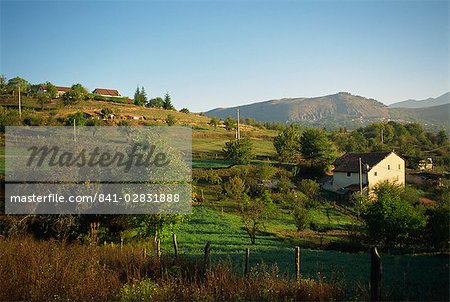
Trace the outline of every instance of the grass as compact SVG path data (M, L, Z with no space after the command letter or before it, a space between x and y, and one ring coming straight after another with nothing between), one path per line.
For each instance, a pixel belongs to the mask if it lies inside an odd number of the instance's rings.
M268 233L258 236L256 245L252 246L246 233L241 227L241 221L238 215L230 213L223 213L205 206L194 207L192 219L177 231L179 249L181 254L201 256L206 242L211 240L212 258L216 261L228 259L234 264L234 270L242 271L244 248L251 248L251 265L255 266L262 263L270 265L276 263L282 272L292 277L294 273L294 243L287 241L279 240L276 235ZM392 299L411 300L448 300L448 286L449 282L448 259L435 256L383 255L383 292L386 297ZM353 254L335 251L303 248L302 253L302 272L305 277L316 279L322 277L328 280L335 278L344 281L349 291L348 296L367 296L370 265L370 255L366 253ZM167 240L163 244L163 251L168 254L172 253L171 241ZM277 226L274 222L269 228Z
M142 249L130 247L117 248L106 246L89 246L77 244L63 244L52 241L36 241L28 237L0 240L0 301L154 301L247 301L251 300L258 301L326 301L333 301L342 297L343 290L337 284L323 280L313 280L303 279L299 282L280 277L276 268L260 267L251 271L247 277L235 273L227 263L222 263L205 270L201 262L189 260L182 257L177 259L166 257L159 258L143 253Z

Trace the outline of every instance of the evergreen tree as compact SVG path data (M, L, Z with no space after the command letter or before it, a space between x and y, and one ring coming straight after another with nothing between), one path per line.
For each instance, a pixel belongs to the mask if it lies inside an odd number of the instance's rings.
M163 109L168 110L175 110L175 109L171 102L171 98L168 92L167 92L164 97L163 108Z

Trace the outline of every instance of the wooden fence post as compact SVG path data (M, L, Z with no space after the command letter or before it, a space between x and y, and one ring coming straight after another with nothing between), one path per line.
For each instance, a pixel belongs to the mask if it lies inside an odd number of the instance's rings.
M299 281L301 277L300 267L301 261L300 256L301 258L301 248L298 246L296 246L295 249L295 272L296 280Z
M147 248L144 247L143 250L143 255L142 253L144 260L147 256Z
M378 252L376 247L373 247L371 251L371 265L370 288L370 301L380 301L381 295L381 285L382 269L382 265L381 258Z
M124 243L124 239L121 235L120 242L120 248L122 251Z
M250 249L248 248L246 248L245 252L245 256L244 271L244 275L247 276L249 272L249 265Z
M208 241L205 246L204 255L204 269L205 277L207 272L210 268L210 241Z
M172 236L174 249L175 258L178 258L178 248L176 235L174 232Z

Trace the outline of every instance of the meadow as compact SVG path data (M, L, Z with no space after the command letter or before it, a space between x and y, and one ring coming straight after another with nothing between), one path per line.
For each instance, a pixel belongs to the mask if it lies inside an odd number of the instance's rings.
M181 224L173 231L177 234L179 251L184 260L196 262L201 261L206 242L211 242L211 257L218 270L217 274L226 274L234 288L228 288L228 300L239 300L246 295L235 288L249 286L247 294L255 294L258 288L267 284L254 282L251 286L242 278L244 250L250 248L250 265L256 270L270 271L273 264L279 269L272 281L279 292L283 292L294 300L304 300L311 297L323 300L331 300L341 298L356 300L367 300L369 293L370 256L360 242L353 242L352 229L362 224L350 206L336 203L331 196L323 196L322 201L310 210L311 222L331 227L330 231L320 234L311 230L297 231L292 215L289 210L277 204L276 215L265 221L263 230L258 233L255 246L251 244L249 237L243 228L242 220L233 202L224 198L222 184L208 184L195 181L193 191L204 199L193 207L193 212L188 221ZM215 127L209 125L210 118L197 114L189 114L159 109L138 107L133 105L93 101L85 101L64 108L54 100L43 110L31 99L24 99L24 117L50 124L60 123L70 114L78 112L98 112L103 108L109 108L121 115L133 114L145 116L145 120L129 120L130 125L142 126L165 125L168 114L175 116L177 125L186 125L192 127L193 168L200 171L225 170L233 166L234 162L224 158L222 151L224 144L235 136L234 131L227 131L223 126ZM150 256L154 255L150 241L133 238L135 231L130 229L125 239L125 248L130 252L123 261L113 257L108 247L97 247L91 258L87 256L93 247L77 245L70 248L60 247L55 243L37 243L27 239L21 239L29 250L47 248L44 244L50 244L52 252L61 257L72 255L86 256L89 260L82 268L93 274L89 278L100 278L103 274L110 277L104 291L96 292L95 287L80 287L85 293L79 300L95 298L99 300L118 299L120 289L131 295L130 301L142 294L147 298L146 289L154 294L154 287L162 287L161 283L145 283L145 278L158 275L154 258L134 263L146 246ZM391 300L449 300L449 256L432 255L396 255L383 253L383 298ZM31 270L29 275L21 275L16 268L14 279L3 286L11 291L22 282L34 280L28 292L18 292L18 300L49 300L53 291L50 284L44 282L46 291L39 291L39 266L48 265L49 272L58 276L53 282L61 282L55 265L67 265L65 261L58 262L44 257L28 259L35 271ZM277 131L242 125L242 135L250 137L254 146L255 159L253 165L277 165L272 141ZM311 282L310 287L298 287L299 292L286 292L286 287L296 288L300 285L290 283L294 276L294 246L302 246L301 267L302 277ZM200 283L196 289L185 284L190 280L182 279L186 294L199 290L200 300L212 301L219 297L213 294L217 289L210 283ZM10 250L0 248L3 263L11 267L20 267L20 259L11 257L11 253L21 248L9 241ZM162 255L172 266L173 254L172 241L169 232L162 240ZM77 263L70 263L74 273L67 271L65 277L81 283L84 272L78 268ZM173 296L178 280L166 279L170 287L161 297L161 301ZM336 293L317 291L315 286L323 283ZM0 151L0 173L4 172L4 147ZM1 279L11 277L10 272L3 269ZM312 289L312 296L303 296L306 288ZM6 100L2 105L13 106L15 102ZM70 294L75 297L77 292L75 286ZM57 296L55 300L64 300L67 296ZM354 248L356 252L350 253L343 250ZM187 270L197 269L186 263ZM58 295L65 290L58 287ZM220 266L223 261L227 263L226 267ZM108 121L112 126L118 121ZM221 290L227 287L223 283Z

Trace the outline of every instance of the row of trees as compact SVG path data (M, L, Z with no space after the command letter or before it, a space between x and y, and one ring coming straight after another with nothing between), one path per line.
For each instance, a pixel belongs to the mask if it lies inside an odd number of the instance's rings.
M153 98L149 99L148 100L147 95L144 87L139 87L139 85L136 89L134 96L134 104L138 106L144 106L152 108L159 108L167 110L175 110L175 108L172 103L171 98L168 92L165 94L164 98L158 97Z

